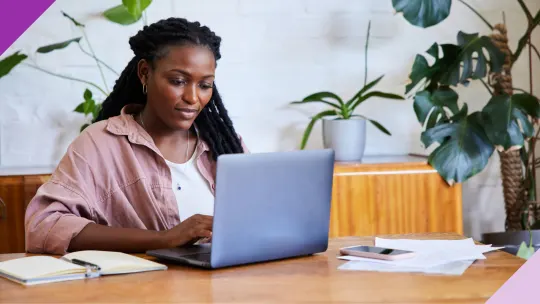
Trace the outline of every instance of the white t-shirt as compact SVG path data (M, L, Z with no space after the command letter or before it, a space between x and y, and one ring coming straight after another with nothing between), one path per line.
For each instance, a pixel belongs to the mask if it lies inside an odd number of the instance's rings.
M213 215L214 203L214 196L208 183L196 166L195 152L193 155L186 163L180 164L171 162L167 160L166 161L171 171L172 179L172 187L175 194L180 216L180 220L183 221L195 214Z

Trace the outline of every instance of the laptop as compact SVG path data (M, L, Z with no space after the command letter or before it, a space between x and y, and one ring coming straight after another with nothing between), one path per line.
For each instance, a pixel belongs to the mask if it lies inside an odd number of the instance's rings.
M147 255L173 262L212 269L305 256L326 251L328 246L330 211L334 165L334 151L329 149L247 154L228 154L219 156L217 161L213 226L211 243L147 251Z

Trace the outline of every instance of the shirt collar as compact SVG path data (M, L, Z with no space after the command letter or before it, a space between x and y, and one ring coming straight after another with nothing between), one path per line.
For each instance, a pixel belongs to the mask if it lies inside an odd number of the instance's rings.
M152 138L140 124L136 122L135 117L142 110L144 106L140 104L129 104L123 107L119 116L111 117L108 121L106 129L113 134L121 136L127 136L129 141L135 144L139 144L147 146L160 155L162 155L156 147ZM198 136L196 153L198 158L203 152L210 151L208 144ZM195 124L195 129L197 133L199 132Z

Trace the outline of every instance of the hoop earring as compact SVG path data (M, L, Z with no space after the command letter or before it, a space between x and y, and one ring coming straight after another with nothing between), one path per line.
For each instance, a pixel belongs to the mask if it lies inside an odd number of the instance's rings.
M143 89L141 90L143 90L143 94L146 95L147 93L147 85L145 84L142 85Z

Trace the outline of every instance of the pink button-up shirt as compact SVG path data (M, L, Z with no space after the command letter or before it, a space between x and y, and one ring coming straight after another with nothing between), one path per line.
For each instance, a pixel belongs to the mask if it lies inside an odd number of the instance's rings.
M152 230L164 230L172 228L180 223L178 205L172 189L171 173L163 156L148 133L135 121L132 115L137 110L137 106L131 105L122 109L121 115L90 125L73 141L48 182L41 186L27 208L25 220L26 240L26 251L36 253L65 254L72 239L89 223L94 223L113 227L136 228ZM195 150L198 168L214 192L216 163L211 157L209 147L201 139ZM244 152L249 153L243 141Z

